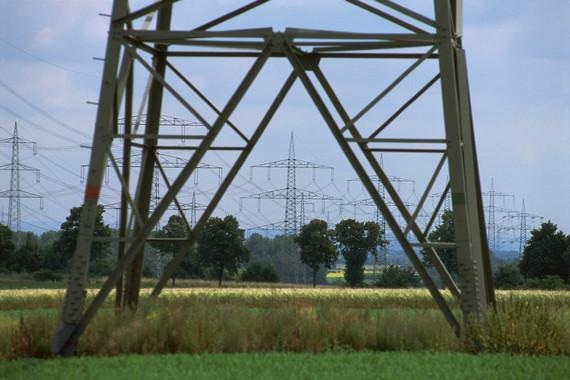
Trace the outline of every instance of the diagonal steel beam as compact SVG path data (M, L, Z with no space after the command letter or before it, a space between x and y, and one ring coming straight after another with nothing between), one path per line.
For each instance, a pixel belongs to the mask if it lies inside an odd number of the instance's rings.
M448 180L448 182L438 201L438 202L423 232L423 233L426 237L430 231L433 224L444 202L446 197L450 190L450 183Z
M340 131L344 133L350 126L354 126L355 123L387 95L400 83L427 59L438 49L434 46L418 59L410 66L397 78L378 95L370 102L358 113L353 118L348 120L345 125Z
M442 169L447 157L445 153L444 153L441 158L436 168L425 189L411 218L412 218L408 223L404 232L406 234L411 230L412 226L412 222L416 221L419 214L423 208L423 206L432 188Z
M166 64L173 73L181 80L201 99L213 110L219 114L220 112L218 108L195 86L192 82L173 65L167 60ZM228 119L227 123L247 144L248 140L247 137L241 132L237 126Z
M268 125L297 78L296 74L292 73L288 78L272 103L258 126L249 140L246 147L241 153L223 181L212 199L196 224L193 229L188 240L181 244L171 262L169 263L151 294L152 297L157 297L160 293L169 279L185 257L186 251L195 241L198 234L230 185Z
M121 43L114 33L109 33L101 89L99 97L99 106L95 123L94 144L91 151L90 166L87 179L76 248L72 260L71 274L65 296L64 304L55 335L53 339L51 348L52 352L61 355L69 355L73 353L75 341L72 337L79 326L86 295L86 288L94 226L97 214L97 204L107 162L106 147L111 145L113 140L112 125L116 86L116 81ZM127 12L124 2L114 2L113 9L113 15L121 15ZM120 30L120 25L111 23L111 32Z
M374 0L378 3L380 3L407 16L423 23L430 26L435 27L437 22L423 15L409 9L401 5L389 0Z
M363 141L357 144L381 182L402 216L406 221L411 220L411 216L405 204L402 200L386 174L372 152ZM426 248L425 251L445 284L453 295L458 299L460 295L460 291L443 263L433 248ZM314 70L316 76L344 123L349 126L350 117L322 72L318 67ZM412 221L412 231L420 243L424 244L428 243L427 239L415 221ZM348 128L354 139L362 139L362 137L354 125Z
M161 163L156 152L154 152L154 160L155 164L158 168L162 178L164 181L167 188L167 189L171 189L171 184ZM187 219L183 209L180 203L177 198L178 197L174 197L173 201L175 204L181 217L183 220L188 231L191 231L191 227L190 224Z
M132 21L147 15L150 13L157 11L163 8L163 7L170 6L176 2L181 0L159 0L154 3L138 10L117 18L112 21L118 24L124 24Z
M421 33L425 34L429 32L422 29L400 19L390 14L379 9L362 2L358 0L344 0L369 12L374 14L382 18L402 27L412 32L417 33Z
M269 1L270 0L256 0L237 9L204 24L194 29L194 31L204 31L211 28L224 22L240 15Z
M64 347L72 347L96 314L122 274L143 246L146 238L167 209L172 199L185 183L225 123L227 119L233 111L264 65L271 53L269 45L262 55L256 60L240 85L234 93L209 132L209 136L203 142L200 149L196 151L192 158L176 179L145 225L143 230L137 235L134 241L103 285L86 310L75 323L69 325L63 336L59 336L53 351L58 352Z
M373 139L393 122L397 118L410 106L428 90L434 84L440 79L440 75L439 73L433 78L417 92L407 101L391 116L380 126L369 136L369 139Z
M368 176L364 168L357 157L344 138L340 129L317 90L306 73L300 61L293 51L292 47L287 46L284 51L289 60L310 96L345 155L360 178L363 184L381 211L394 234L434 299L448 322L452 327L458 336L460 331L460 326L458 322L444 298L421 262L383 199L373 183ZM315 67L315 74L319 75L318 67Z
M163 75L159 73L150 65L138 54L134 48L127 43L123 45L129 50L131 54L153 77L157 81L173 95L181 104L203 124L206 128L211 129L212 127L198 111L188 102L169 84L168 84Z

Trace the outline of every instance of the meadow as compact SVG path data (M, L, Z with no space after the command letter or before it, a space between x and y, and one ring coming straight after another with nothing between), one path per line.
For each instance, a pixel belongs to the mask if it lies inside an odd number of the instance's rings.
M465 353L475 351L474 340L481 352L530 355L570 355L570 291L498 291L498 308L482 324L469 327L461 340L455 337L427 291L423 289L392 290L388 289L302 288L253 287L249 288L198 288L169 288L156 300L148 299L149 289L145 290L139 310L135 313L127 312L117 315L111 297L81 338L77 351L79 355L108 356L135 354L169 354L254 353L285 352L290 353L417 351ZM49 345L64 294L63 289L0 289L0 359L50 358ZM90 290L89 297L94 296L95 290ZM444 294L450 301L452 295ZM453 309L459 314L457 304Z

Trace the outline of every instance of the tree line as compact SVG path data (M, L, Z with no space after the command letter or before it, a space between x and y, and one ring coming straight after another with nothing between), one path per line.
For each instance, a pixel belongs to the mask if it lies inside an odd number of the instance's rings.
M330 228L325 221L316 219L303 226L297 235L279 236L270 239L255 233L246 239L236 218L230 215L223 218L213 217L207 220L194 245L187 248L184 259L172 277L173 282L178 278L216 279L221 287L224 279L251 281L322 284L326 282L326 273L341 260L344 264L343 278L347 285L355 287L365 285L365 263L371 258L375 258L388 243L378 224L347 219ZM49 231L39 236L30 232L16 233L0 223L0 272L35 273L38 279L57 279L68 272L79 228L80 207L74 207L58 231ZM560 288L570 283L570 235L566 235L549 221L532 231L519 262L499 263L494 270L496 287L511 288L519 287ZM173 214L164 226L152 234L154 238L146 248L144 276L159 276L163 267L157 258L169 261L178 250L181 238L187 237L189 232L183 217ZM99 205L94 234L99 239L93 242L90 267L91 276L109 275L116 263L116 247L110 238L118 233L103 222L104 208ZM382 287L420 287L420 279L412 268L398 265L385 265L381 269L374 285ZM435 242L453 242L455 238L452 212L446 211L428 239ZM453 277L457 277L457 260L454 249L435 249ZM431 262L423 251L423 262L430 268Z

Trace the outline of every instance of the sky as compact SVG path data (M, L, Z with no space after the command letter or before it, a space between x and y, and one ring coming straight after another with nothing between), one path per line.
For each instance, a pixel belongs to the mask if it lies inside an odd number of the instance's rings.
M524 199L527 212L545 219L529 218L529 225L548 219L570 234L570 213L567 206L570 190L570 0L465 1L463 44L467 53L472 104L483 191L488 191L493 180L497 208L520 211ZM23 229L39 232L58 228L71 207L81 205L83 190L81 167L88 163L96 107L88 102L97 102L103 64L92 57L104 57L109 18L98 15L110 13L111 0L0 0L0 141L0 165L10 164L12 146L7 142L17 121L20 138L37 142L37 155L26 143L20 146L20 163L41 170L39 184L33 172L21 172L21 189L43 197L43 210L38 199L21 199ZM266 170L254 168L252 177L249 166L287 158L290 134L294 132L296 158L336 167L332 182L328 170L299 170L297 176L298 187L344 199L344 206L334 202L306 203L307 217L320 217L332 221L348 217L366 218L373 216L373 209L346 204L368 197L359 184L348 180L356 177L303 89L297 83L217 210L216 215L236 214L244 227L253 227L283 220L283 201L250 199L254 193L285 187L285 172L275 168L269 177ZM271 25L276 31L290 26L361 31L393 31L394 27L339 0L273 0L249 15L224 24L224 29ZM351 114L355 113L412 62L323 62L323 70ZM175 61L217 105L222 106L252 62L243 59L231 61ZM290 70L285 62L270 62L252 87L252 91L232 116L233 121L246 129L259 119ZM438 135L442 122L439 89L436 85L386 132L386 137ZM388 175L416 182L397 181L404 200L414 203L421 194L437 161L434 157L397 157L386 154L382 159ZM385 119L433 74L434 63L427 63L395 93L362 120L363 129ZM195 9L186 1L176 9L173 22L180 29L198 24L245 3L245 1L201 1ZM190 182L181 198L188 203L193 194L202 205L218 185L217 171L201 170ZM110 173L101 201L107 205L117 201L119 185ZM496 220L512 236L518 222L514 213L499 213ZM168 98L163 111L170 116L193 120L191 116ZM217 154L205 157L205 162L222 167L225 173L232 156ZM410 8L432 15L432 1L403 1ZM10 171L0 171L0 191L10 189ZM0 197L0 218L5 224L9 200ZM105 220L112 225L116 222L116 211L108 210ZM147 75L139 69L137 79L143 84ZM439 179L433 192L441 191L444 179ZM148 2L131 1L133 10ZM431 197L427 207L434 205L436 197Z

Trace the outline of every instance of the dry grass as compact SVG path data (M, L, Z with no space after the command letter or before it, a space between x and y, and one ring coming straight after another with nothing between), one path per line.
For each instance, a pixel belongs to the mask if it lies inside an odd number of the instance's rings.
M473 347L455 338L427 291L419 289L408 290L344 289L227 289L178 289L166 291L160 298L152 302L146 299L136 314L129 312L117 317L111 307L101 310L80 341L78 352L90 355L112 355L134 353L266 352L270 351L305 352L320 352L339 349L359 350L400 350L469 351ZM517 291L513 292L499 292L499 305L497 313L490 314L485 323L469 328L467 337L476 339L482 351L530 354L570 354L570 294L566 292ZM57 318L56 308L60 306L63 292L55 290L0 291L1 306L4 312L0 313L0 358L35 357L49 357L49 343Z

